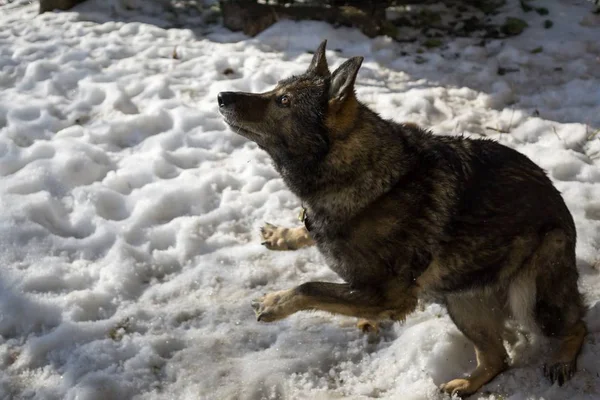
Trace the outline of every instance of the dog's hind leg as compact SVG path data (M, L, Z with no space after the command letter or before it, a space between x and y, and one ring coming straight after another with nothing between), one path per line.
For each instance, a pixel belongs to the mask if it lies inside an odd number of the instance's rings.
M544 365L544 374L552 383L556 382L561 385L572 377L576 370L576 361L584 340L587 330L582 319L584 312L583 300L577 286L578 274L576 267L574 241L570 241L562 229L555 229L546 233L542 241L527 264L524 265L520 275L513 280L509 289L509 301L513 316L524 325L532 328L550 338L558 339L559 343L549 362Z
M530 267L536 275L536 294L533 315L538 326L542 333L548 337L559 339L559 344L549 363L544 366L544 373L552 383L556 382L561 385L572 377L576 370L576 364L587 330L582 318L584 313L583 301L577 285L578 273L576 268L574 243L568 241L563 232L557 229L547 233L543 243L538 250L534 261Z
M486 293L482 291L471 294L451 294L446 299L449 313L455 324L463 334L474 343L477 360L477 367L467 377L455 379L443 384L440 388L451 395L456 394L460 396L470 395L507 368L507 354L503 344L502 334L504 329L504 316L502 310L502 303L496 298L497 294Z
M313 246L315 243L306 228L303 226L291 228L278 227L268 223L266 223L261 229L261 235L263 240L262 244L271 250L296 250L305 247Z
M367 289L356 289L347 284L342 284L318 282L309 282L292 289L267 294L263 297L254 301L252 305L259 321L269 322L282 319L298 311L307 310L315 310L326 311L331 313L367 319L371 321L388 319L401 320L416 308L417 300L415 290L411 289L399 290L389 283L385 288Z
M554 354L549 364L544 364L544 374L552 383L557 382L560 386L572 377L576 371L576 361L583 344L584 338L587 333L587 329L583 321L579 319L560 339L560 344L558 349Z

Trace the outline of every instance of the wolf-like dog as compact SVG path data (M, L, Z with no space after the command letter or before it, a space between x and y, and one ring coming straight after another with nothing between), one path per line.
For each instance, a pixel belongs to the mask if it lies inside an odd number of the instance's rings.
M306 73L280 81L273 90L263 93L220 92L218 98L219 111L233 131L257 143L268 154L291 191L302 201L306 208L305 226L289 229L267 225L262 229L266 246L273 249L294 249L315 244L332 270L346 283L307 282L291 289L270 293L252 303L259 321L276 321L302 310L319 310L371 320L402 320L415 309L419 296L434 296L444 303L454 324L475 346L477 366L467 377L454 379L440 386L443 391L464 396L473 393L508 367L504 342L506 322L513 321L543 335L557 339L554 353L544 366L545 376L561 385L573 376L587 329L582 319L585 310L577 282L575 224L566 204L543 170L522 154L491 140L435 135L414 125L383 119L358 100L353 88L363 57L351 57L331 73L326 60L324 41L315 53Z

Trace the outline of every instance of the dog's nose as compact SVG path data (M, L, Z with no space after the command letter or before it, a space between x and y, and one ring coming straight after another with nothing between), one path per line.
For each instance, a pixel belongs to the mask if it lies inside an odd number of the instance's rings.
M220 92L217 97L219 107L224 107L229 105L233 103L235 99L235 93L233 92Z

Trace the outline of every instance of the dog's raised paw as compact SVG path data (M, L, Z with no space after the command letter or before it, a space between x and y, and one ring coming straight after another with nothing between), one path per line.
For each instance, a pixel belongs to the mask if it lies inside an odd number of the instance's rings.
M260 229L262 238L263 239L262 244L270 250L278 250L282 251L287 250L293 250L289 242L286 237L288 229L286 228L278 227L274 225L269 223L265 223L265 225Z
M286 317L296 311L293 307L294 301L294 294L293 290L284 290L282 291L269 293L262 297L252 301L251 305L255 312L257 321L262 322L272 322Z

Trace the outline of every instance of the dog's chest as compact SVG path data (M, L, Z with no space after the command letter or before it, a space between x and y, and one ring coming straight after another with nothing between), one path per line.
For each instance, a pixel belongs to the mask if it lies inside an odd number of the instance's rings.
M322 226L318 221L313 221L310 232L315 239L318 248L325 259L328 266L337 274L348 283L359 285L374 285L391 276L389 266L395 262L387 257L382 257L382 252L373 251L378 241L375 237L367 235L359 238L352 234L351 229L334 231Z
M317 247L325 259L328 266L332 270L345 281L349 283L361 283L370 280L364 269L364 261L355 255L353 251L349 250L347 244L337 242L317 242Z

